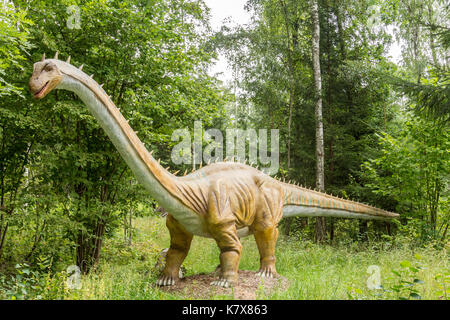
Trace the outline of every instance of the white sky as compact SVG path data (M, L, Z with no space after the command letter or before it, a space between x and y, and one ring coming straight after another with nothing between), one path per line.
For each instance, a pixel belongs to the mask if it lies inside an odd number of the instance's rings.
M214 31L219 31L225 19L231 19L232 23L245 24L250 23L251 15L243 8L248 0L204 0L206 4L211 10L211 26ZM227 59L223 55L219 55L216 63L210 70L211 74L218 74L218 78L223 81L233 81L232 70L228 63ZM394 40L389 51L389 55L392 57L391 61L398 63L400 58L400 47Z
M222 25L224 20L230 18L233 23L244 24L249 23L251 18L250 14L243 8L248 0L205 0L206 5L211 9L211 26L214 31L219 31ZM231 67L229 67L227 60L224 56L220 54L214 67L210 69L211 74L222 73L218 75L218 78L223 81L229 81L233 80Z

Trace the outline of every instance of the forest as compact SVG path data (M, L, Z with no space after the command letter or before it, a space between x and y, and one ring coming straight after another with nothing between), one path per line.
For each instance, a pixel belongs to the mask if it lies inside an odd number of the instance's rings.
M35 100L28 87L35 61L56 56L83 70L100 84L144 144L172 172L190 172L208 164L201 160L177 163L170 159L177 142L172 133L183 128L195 140L195 123L201 121L202 130L279 130L279 167L274 176L283 181L293 181L307 187L400 214L399 218L386 221L322 217L291 217L280 220L276 255L277 272L289 281L289 288L269 293L257 292L256 299L305 300L448 300L450 296L449 238L450 124L450 8L446 0L246 0L245 7L252 20L244 25L226 21L218 32L211 27L211 11L204 0L77 0L45 1L5 0L0 3L0 300L197 299L193 292L168 292L154 285L159 275L157 262L163 249L169 247L169 234L158 202L146 192L85 104L72 92L57 89L42 100ZM219 262L219 250L212 239L194 237L191 250L182 267L186 277L214 271ZM253 237L244 238L240 270L258 270L258 249ZM226 56L234 79L225 82L210 71L219 55ZM232 299L234 295L212 294L206 299ZM379 280L374 287L367 282L375 277Z

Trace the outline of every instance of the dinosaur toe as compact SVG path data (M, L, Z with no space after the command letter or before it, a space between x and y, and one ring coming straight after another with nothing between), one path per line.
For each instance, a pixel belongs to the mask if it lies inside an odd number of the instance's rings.
M229 281L225 279L221 278L221 279L211 282L211 284L209 285L222 287L224 288L227 288L232 287L232 283Z
M176 280L173 277L169 276L162 275L156 282L157 285L160 286L170 286L175 285Z

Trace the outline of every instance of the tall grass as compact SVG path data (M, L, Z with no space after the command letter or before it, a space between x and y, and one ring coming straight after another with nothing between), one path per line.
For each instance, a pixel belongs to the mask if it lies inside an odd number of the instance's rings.
M394 272L403 269L407 260L412 265L421 267L413 276L420 281L412 285L423 299L444 299L447 295L442 290L449 269L448 258L446 250L437 251L433 249L399 247L381 250L375 247L351 243L335 247L280 237L276 252L278 273L289 279L290 287L282 292L275 292L269 296L257 295L263 299L396 299L403 297L404 293L393 290L396 284L411 280L406 272L402 277L397 276ZM82 279L82 290L67 291L65 299L189 299L193 297L166 293L154 285L157 278L157 272L154 267L159 251L169 246L169 235L162 218L137 218L135 235L132 246L125 245L119 233L116 237L107 240L103 249L101 261L96 270ZM190 252L184 264L187 276L195 274L213 272L219 263L219 250L213 240L198 237L194 237ZM253 236L243 239L243 251L240 269L257 271L259 262L258 252ZM366 284L369 275L367 270L372 264L379 267L383 289L369 290ZM208 297L213 299L230 297ZM440 273L443 277L435 279Z

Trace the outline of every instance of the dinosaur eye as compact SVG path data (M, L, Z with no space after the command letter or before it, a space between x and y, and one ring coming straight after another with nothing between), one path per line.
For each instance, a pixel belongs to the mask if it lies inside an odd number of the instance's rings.
M45 66L44 70L48 72L52 70L53 70L53 66L49 64Z

